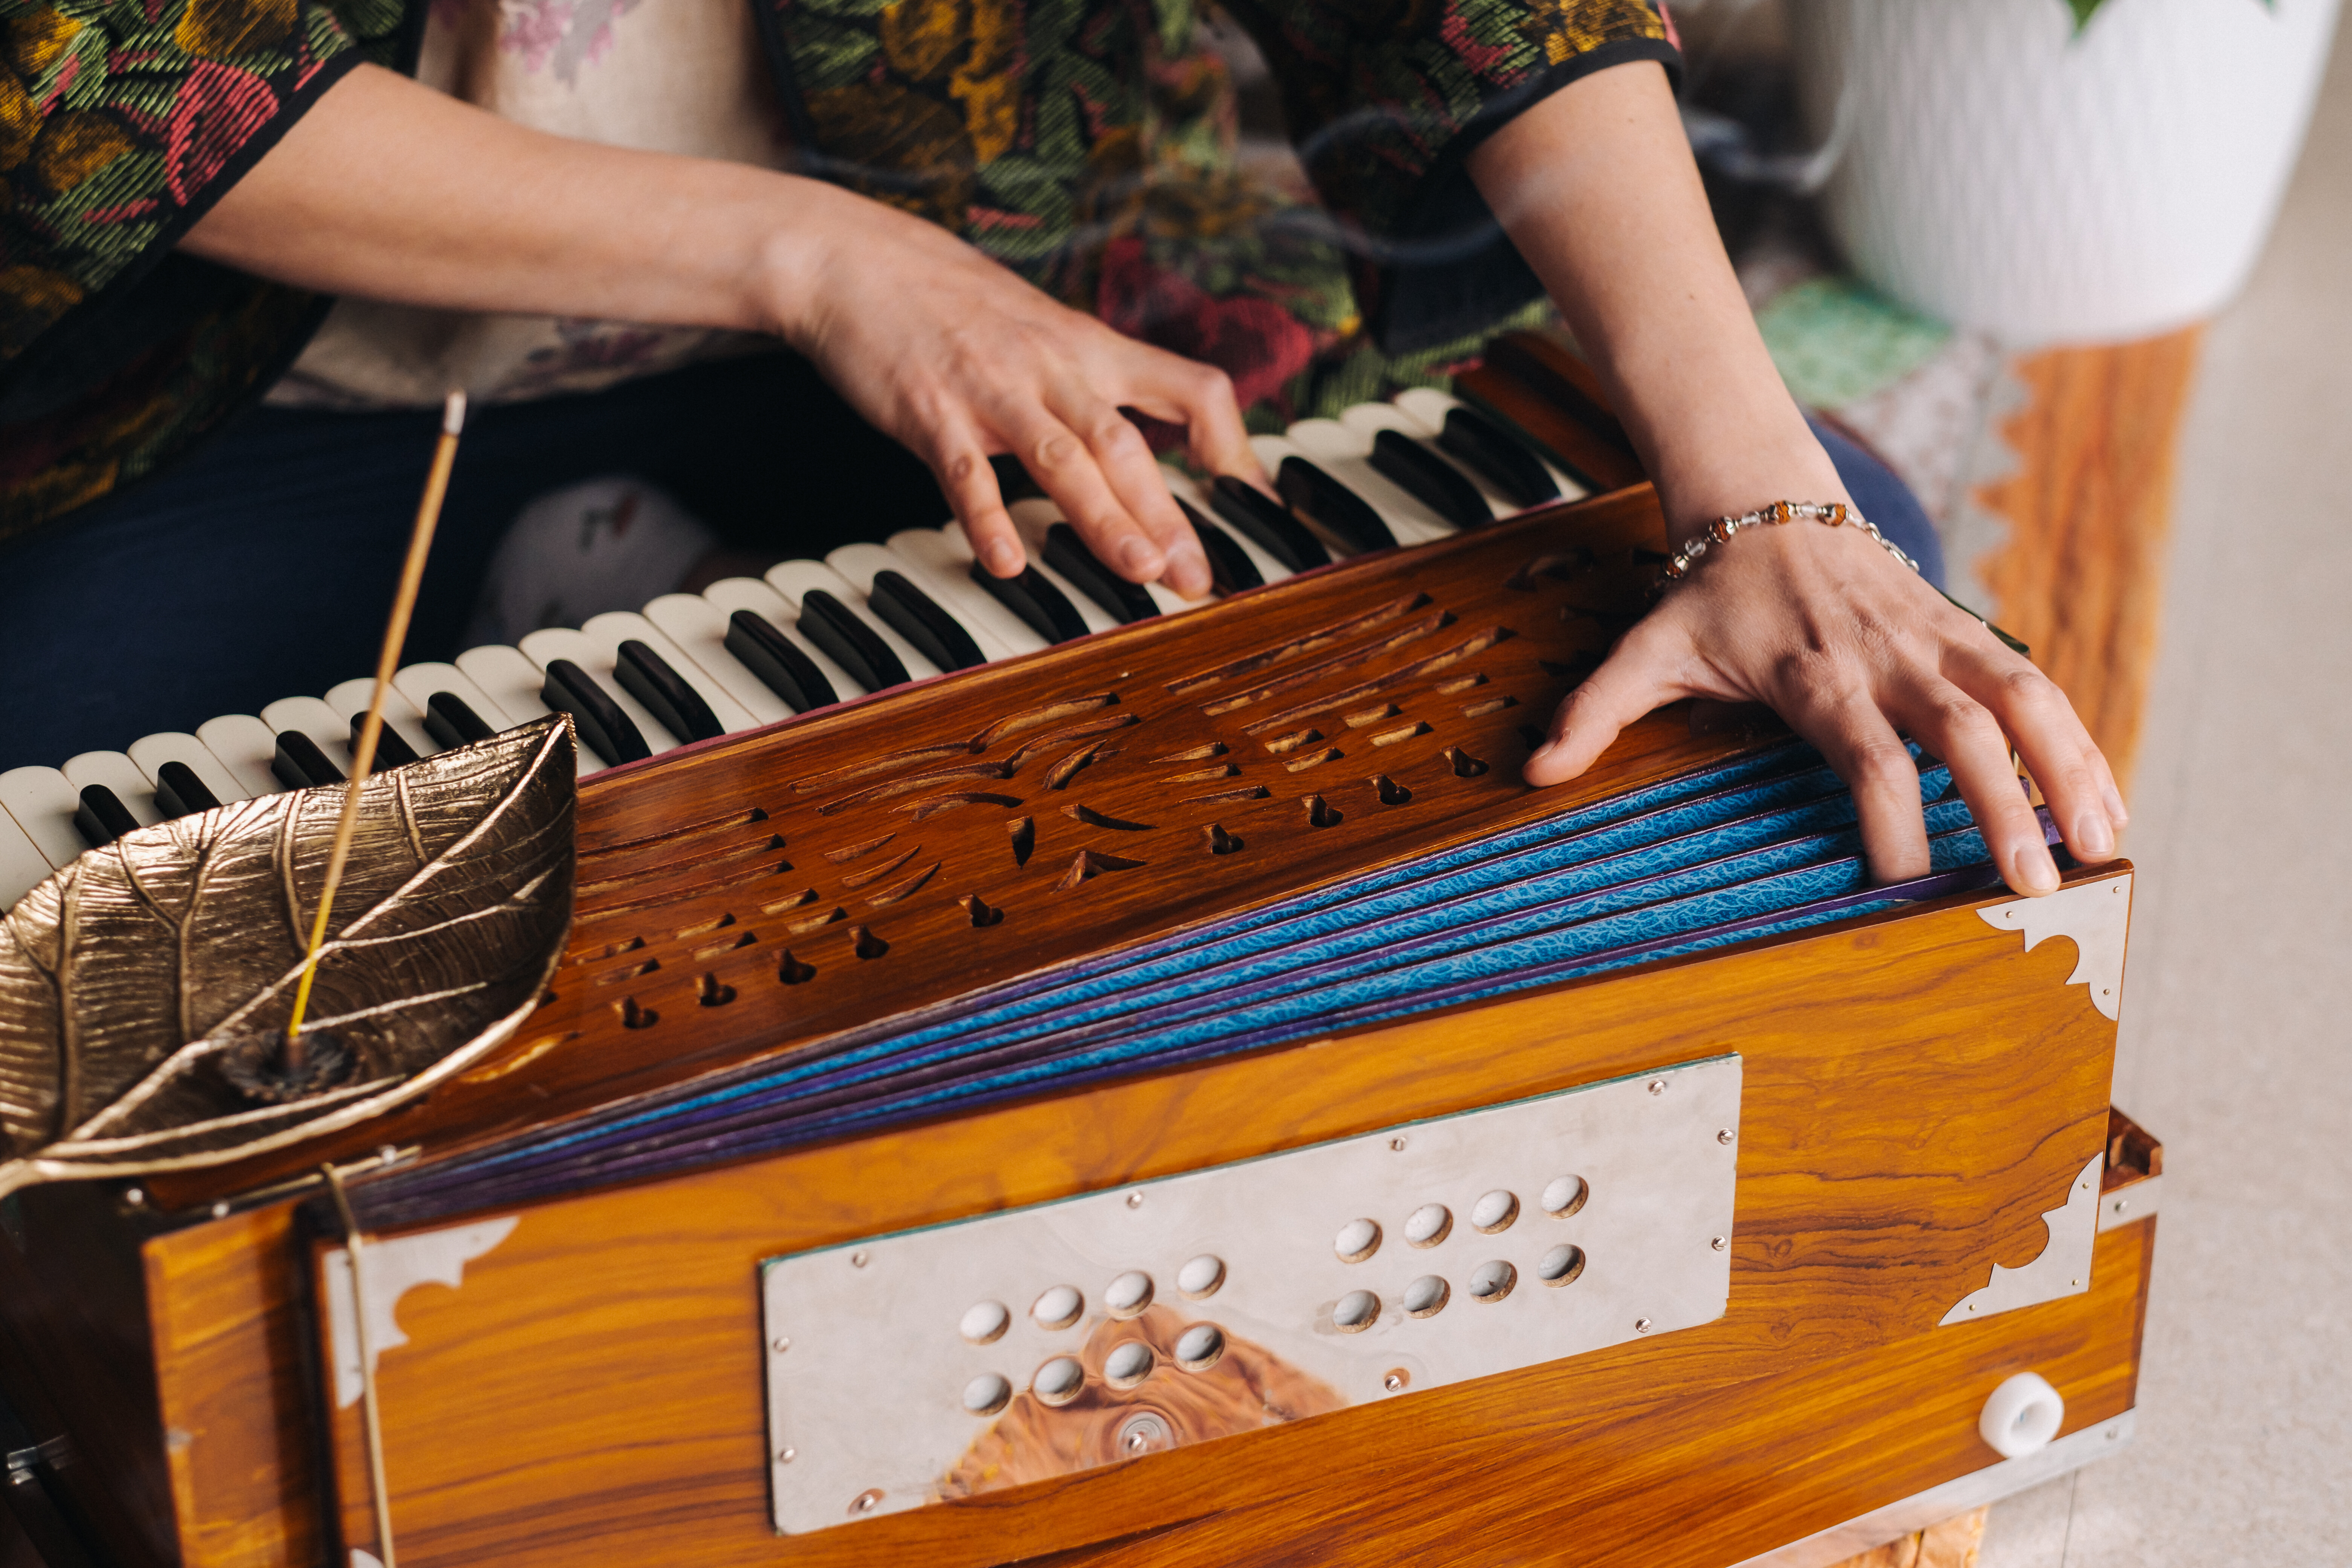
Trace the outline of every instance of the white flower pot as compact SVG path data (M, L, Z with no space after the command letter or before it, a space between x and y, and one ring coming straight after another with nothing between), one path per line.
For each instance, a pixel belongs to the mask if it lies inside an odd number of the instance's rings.
M2337 15L2331 0L2106 0L2079 37L2063 0L1790 0L1798 86L1815 137L1840 149L1822 199L1829 228L1858 272L1879 289L1945 321L1990 331L2016 345L2147 336L2212 314L2242 287L2267 235L2304 135Z

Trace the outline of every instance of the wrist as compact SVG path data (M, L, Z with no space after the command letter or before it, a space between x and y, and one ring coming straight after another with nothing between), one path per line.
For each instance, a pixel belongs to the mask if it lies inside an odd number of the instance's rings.
M742 284L747 311L758 331L773 335L806 356L823 337L828 274L843 232L855 227L862 200L824 182L792 175L773 176L770 198L761 205Z

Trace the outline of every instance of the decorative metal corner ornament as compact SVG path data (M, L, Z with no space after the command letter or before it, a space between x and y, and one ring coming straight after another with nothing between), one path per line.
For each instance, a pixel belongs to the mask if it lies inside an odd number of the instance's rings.
M322 950L304 1039L316 1068L294 1088L268 1058L284 1034L344 791L340 784L256 798L136 831L61 869L0 918L0 1195L43 1181L134 1174L215 1164L363 1121L462 1071L508 1039L539 1004L570 929L574 874L575 745L569 720L559 715L368 778L352 855L335 904L337 923Z

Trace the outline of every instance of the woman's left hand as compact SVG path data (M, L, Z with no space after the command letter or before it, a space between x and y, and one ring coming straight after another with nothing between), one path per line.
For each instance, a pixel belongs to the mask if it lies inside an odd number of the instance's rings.
M2039 784L2069 851L2084 862L2110 859L2127 814L2108 765L2059 688L1859 530L1801 520L1743 531L1695 564L1557 710L1548 742L1527 763L1528 783L1557 784L1581 774L1628 724L1665 703L1686 698L1768 704L1822 753L1853 790L1869 866L1882 883L1919 877L1930 868L1916 771L1897 728L1948 764L2006 882L2022 894L2049 893L2060 881L2040 823L2014 773L2008 736Z

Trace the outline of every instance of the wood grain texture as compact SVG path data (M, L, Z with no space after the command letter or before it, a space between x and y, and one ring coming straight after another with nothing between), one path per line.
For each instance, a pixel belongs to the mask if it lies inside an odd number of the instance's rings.
M2032 647L2035 663L2065 691L2118 775L2126 784L2137 750L2160 625L2178 435L2194 374L2203 328L2195 325L2165 336L2113 346L2051 349L2018 358L2012 371L2029 391L2028 402L2001 424L2000 434L2019 460L2011 476L1979 488L1977 501L2007 521L2010 537L1976 569L1996 599L1993 616Z
M1566 1411L1635 1422L1725 1387L1927 1332L1954 1300L2044 1245L2040 1218L2105 1142L2114 1027L2071 985L2072 943L2023 944L1978 917L1979 897L1693 962L1572 983L1540 994L656 1183L540 1205L454 1289L414 1290L399 1309L408 1344L384 1354L379 1369L396 1522L404 1563L559 1563L585 1551L685 1563L919 1561L943 1568L1078 1549L1129 1529L1159 1528L1314 1486L1384 1499L1361 1528L1406 1531L1437 1478L1396 1456L1472 1468L1505 1461L1512 1447L1567 1441ZM1649 1342L1232 1439L1070 1479L782 1542L767 1533L758 1258L1165 1174L1730 1050L1743 1053L1745 1082L1731 1310L1719 1322ZM362 1542L370 1531L353 1422L337 1423L344 1528ZM215 1515L277 1503L267 1489L207 1502ZM1769 1546L1908 1493L1893 1492L1761 1543ZM203 1399L166 1368L167 1398ZM196 1247L195 1231L156 1247Z
M1536 791L1517 776L1552 710L1643 607L1663 524L1644 487L1308 574L1218 603L609 772L582 786L577 912L570 950L549 1000L506 1049L414 1107L327 1144L150 1184L161 1204L181 1208L394 1140L440 1152L969 992L1014 975L1539 819L1781 738L1778 726L1696 737L1679 704L1633 726L1582 780Z

